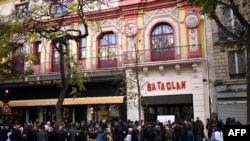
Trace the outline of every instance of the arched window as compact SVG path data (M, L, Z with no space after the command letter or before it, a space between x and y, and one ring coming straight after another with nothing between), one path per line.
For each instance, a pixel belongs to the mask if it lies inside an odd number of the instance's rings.
M102 35L99 41L99 59L99 67L101 68L112 67L116 67L117 65L116 53L117 47L117 42L116 35L113 33L107 33Z
M174 34L172 27L166 24L162 24L157 26L153 29L151 36L152 55L152 60L154 61L169 60L174 59L174 37L173 32Z

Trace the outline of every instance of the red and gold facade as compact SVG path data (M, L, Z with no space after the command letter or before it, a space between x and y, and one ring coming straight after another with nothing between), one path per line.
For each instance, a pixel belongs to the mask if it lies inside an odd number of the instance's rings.
M68 107L66 111L74 111L70 113L71 121L82 120L99 120L106 118L112 118L119 117L126 109L126 118L132 120L139 120L138 100L127 99L124 102L123 96L117 94L120 84L114 85L111 82L115 80L117 75L125 76L120 80L129 83L133 78L136 69L140 75L141 90L142 116L145 121L156 120L159 115L174 115L175 120L198 117L203 120L210 116L209 109L209 95L206 84L202 81L206 76L206 65L204 62L206 50L203 16L199 15L198 9L187 4L185 0L132 0L114 1L110 0L103 3L108 3L112 2L112 6L104 6L104 9L87 13L87 16L94 20L98 20L98 26L94 26L89 23L88 30L89 35L79 42L70 41L71 54L75 56L79 65L83 72L93 77L93 83L87 84L85 96L76 99L66 98L64 105ZM29 91L29 87L44 87L48 86L57 94L55 83L51 80L59 80L58 55L51 45L50 41L42 39L32 46L33 53L40 55L40 61L33 64L34 74L26 77L26 80L17 80L13 81L7 80L2 81L2 88L16 89L21 91L15 91L15 95L21 95L21 93L28 93L26 99L23 99L19 96L10 100L9 104L12 108L21 109L26 112L25 121L34 116L28 116L35 106L39 114L35 117L44 120L43 114L48 110L53 111L45 106L53 106L57 96L46 97L40 96L50 91L42 91L39 97L36 97L36 90ZM76 118L77 111L85 111L82 118ZM109 81L110 90L106 92L104 87ZM136 89L127 89L127 94L131 91L136 92ZM94 90L94 88L100 88L100 91ZM81 24L74 24L80 28ZM27 45L26 49L31 50ZM99 109L94 112L93 109Z

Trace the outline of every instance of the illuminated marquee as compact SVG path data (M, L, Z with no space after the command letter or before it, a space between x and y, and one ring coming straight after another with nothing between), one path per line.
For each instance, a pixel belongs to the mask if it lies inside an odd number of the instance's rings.
M177 90L186 89L186 81L181 81L177 82L173 81L165 82L158 81L155 83L148 83L147 86L147 91L150 91L148 92L152 91L161 90L161 91L168 90Z

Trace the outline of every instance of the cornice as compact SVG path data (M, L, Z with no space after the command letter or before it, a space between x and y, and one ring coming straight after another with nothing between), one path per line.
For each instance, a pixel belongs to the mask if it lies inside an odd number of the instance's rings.
M16 0L0 0L0 5L2 4L11 3L9 2L14 2Z

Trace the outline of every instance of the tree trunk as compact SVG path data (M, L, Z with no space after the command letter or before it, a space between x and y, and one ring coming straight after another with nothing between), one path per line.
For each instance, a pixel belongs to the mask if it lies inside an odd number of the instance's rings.
M69 58L69 53L66 49L66 53L63 46L65 46L67 49L67 46L66 42L62 42L64 41L60 42L54 42L54 46L56 46L56 43L59 43L59 47L58 49L60 56L60 68L61 78L60 93L57 102L55 106L56 114L56 125L62 125L63 123L63 112L62 114L63 106L64 98L65 98L68 88L69 81L70 77L70 75L69 73L65 74L65 60L68 56ZM70 65L67 61L67 69L70 69Z
M141 126L142 125L141 120L141 102L142 104L141 99L141 89L139 79L139 77L137 77L137 84L138 98L138 108L139 114L138 112L139 116L138 119L139 117L139 125ZM138 73L137 75L139 75L139 71ZM138 71L140 70L136 70Z
M62 107L64 99L62 98L58 98L58 100L55 106L56 118L56 124L58 125L62 125L63 121L62 111ZM60 96L61 94L63 92L60 92Z

